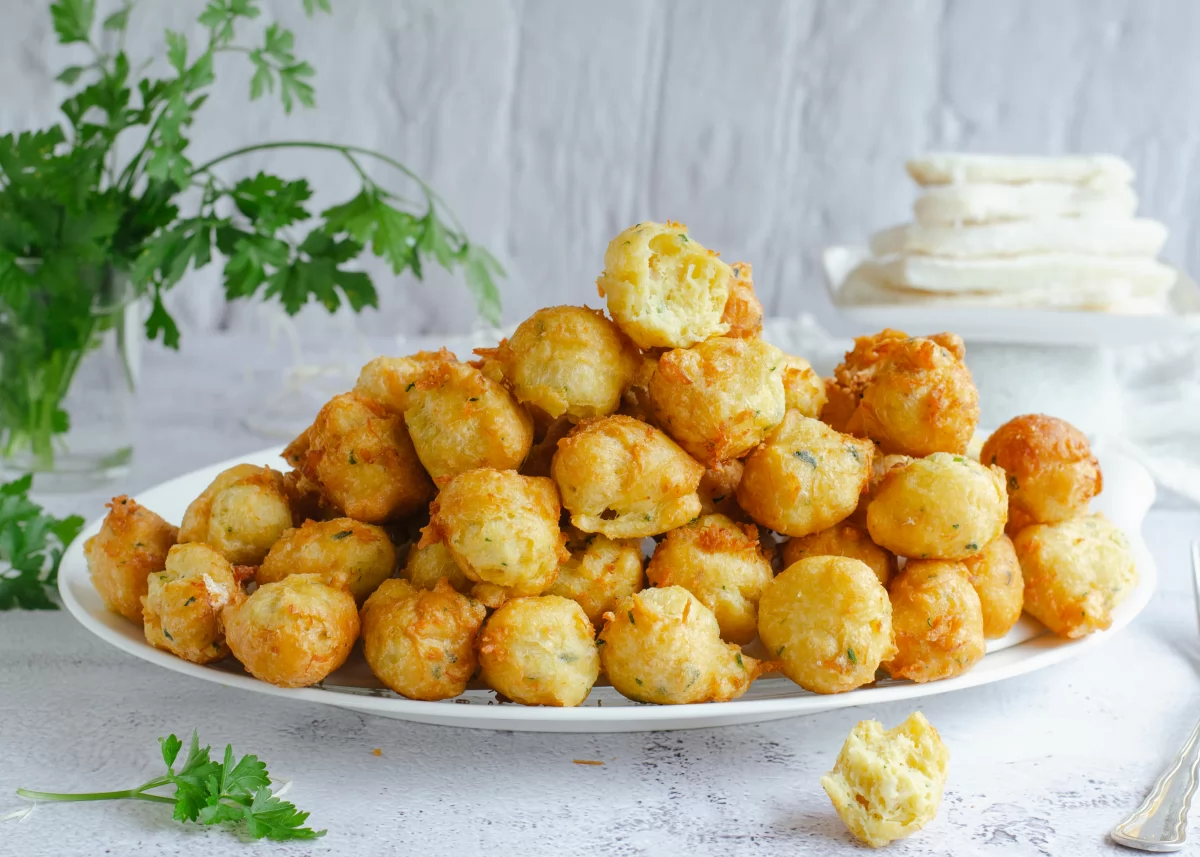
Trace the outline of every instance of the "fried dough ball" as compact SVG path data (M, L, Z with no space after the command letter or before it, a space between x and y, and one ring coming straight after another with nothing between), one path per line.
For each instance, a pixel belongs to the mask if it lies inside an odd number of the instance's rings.
M981 461L1003 468L1006 474L1011 517L1029 523L1054 523L1086 513L1090 500L1102 490L1102 476L1098 462L1085 435L1066 421L1042 415L1017 416L1000 427L989 437L980 451Z
M941 560L910 560L889 586L897 653L882 666L893 678L905 678L921 683L953 677L966 672L984 656L986 650L981 602L970 582L966 566L960 562Z
M1024 609L1058 635L1070 638L1079 638L1111 626L1111 611L1125 599L1138 583L1138 573L1124 533L1100 514L1091 514L1052 524L1032 525L1021 531L1013 540L1024 580Z
M859 405L863 434L880 443L884 452L921 457L935 452L964 453L979 419L978 394L966 364L951 350L931 339L915 338L895 343L863 391Z
M785 396L786 408L796 410L804 416L812 418L819 418L827 400L826 388L822 379L812 368L808 361L796 356L783 354L780 365L780 370Z
M904 332L888 328L877 334L855 338L853 349L845 353L843 362L836 367L833 376L825 380L827 403L820 418L837 431L850 433L857 429L861 432L861 421L856 415L863 392L873 378L882 360L896 344L909 338Z
M600 311L578 306L558 306L539 310L518 326L511 337L502 341L497 349L476 349L477 354L495 357L518 401L539 408L552 418L568 415L577 419L611 414L617 409L623 392L632 381L640 361L639 352L626 335Z
M684 348L714 336L722 335L730 329L722 318L729 295L733 273L729 266L689 236L685 225L669 221L665 224L649 222L639 223L616 236L608 245L604 258L605 268L597 283L599 294L607 299L609 313L620 328L641 348Z
M425 547L439 541L444 542L460 568L471 580L503 589L503 596L541 595L554 582L560 562L568 558L559 524L560 510L558 493L551 479L522 476L513 471L483 468L460 473L444 487L431 507L431 520L418 547ZM486 587L475 591L480 598L486 590L501 595ZM484 597L486 603L497 599Z
M353 391L381 403L391 414L402 415L409 405L409 397L419 376L431 365L446 362L456 362L455 354L444 348L436 352L422 351L403 357L377 357L363 366Z
M384 529L344 517L324 522L307 521L299 528L286 530L270 551L255 575L259 585L278 581L291 574L312 574L328 585L348 589L359 604L385 580L391 576L396 567L396 550Z
M867 527L867 510L870 503L874 498L885 476L891 471L907 464L913 460L911 457L902 455L876 455L872 459L872 471L867 490L859 499L859 503L855 511L847 520L861 527Z
M657 423L691 455L705 465L740 457L759 443L768 432L782 421L786 409L782 378L783 352L760 339L741 339L717 337L685 349L675 349L661 356L649 387L652 409Z
M736 489L742 478L744 466L740 460L735 459L717 463L705 469L697 489L703 514L722 514L735 520L745 520L745 514L737 504Z
M653 352L643 352L632 381L623 394L621 404L617 412L618 414L632 417L641 421L657 426L652 410L649 389L650 381L656 369L660 354Z
M418 589L432 590L440 579L446 579L453 589L463 594L469 594L475 584L461 569L445 543L439 541L423 546L412 546L400 575Z
M381 523L411 514L423 508L435 494L435 488L418 457L403 418L390 412L378 402L356 392L334 396L319 412L309 432L310 446L304 458L303 472L321 487L324 494L348 517L369 523Z
M820 556L804 559L789 566L766 586L759 601L758 627L760 639L769 652L781 661L781 669L788 678L807 690L819 693L840 693L873 682L878 665L895 654L891 608L887 592L869 566L849 557Z
M435 364L417 379L415 389L411 391L405 419L420 461L439 486L443 486L460 473L477 468L517 469L529 453L533 440L533 421L529 414L500 383L488 378L478 369L464 363Z
M962 561L967 568L970 581L980 599L982 611L984 636L989 639L1002 638L1017 622L1023 610L1024 586L1020 565L1011 540L1005 535L1001 535L983 548L983 552Z
M752 279L752 266L748 263L739 262L731 264L732 278L730 282L729 294L720 320L730 326L726 336L738 338L757 338L761 333L763 325L764 309L754 290Z
M483 680L496 692L520 704L571 707L582 704L599 676L600 659L596 649L594 629L581 606L572 600L554 595L511 599L497 609L487 621L479 637L479 661Z
M792 536L802 536L823 530L844 519L854 511L869 481L874 446L868 441L841 434L819 421L789 409L783 421L744 461L745 469L736 494L739 505L757 522L778 532Z
M638 539L614 540L600 534L586 534L572 528L573 532L566 543L571 557L559 566L558 576L546 594L572 599L581 606L593 626L600 627L604 613L613 611L622 599L643 589L643 555Z
M648 580L655 587L683 586L712 611L718 623L722 639L742 646L757 637L758 602L764 588L773 578L772 566L760 550L757 529L753 524L738 524L723 515L706 515L689 524L671 531L658 544L646 570Z
M798 538L789 538L782 546L783 566L788 567L803 559L816 556L838 556L856 559L869 566L885 587L897 570L897 560L893 554L872 542L866 529L851 523L843 522L822 531Z
M859 722L846 739L833 769L820 780L839 816L856 839L872 847L881 847L912 834L933 820L939 808L947 775L949 752L937 731L920 712L914 712L906 721L893 729L885 731L881 723L871 720Z
M561 493L564 507L571 513L571 523L585 532L599 532L613 539L646 537L666 532L698 516L701 506L696 490L704 469L662 431L628 416L618 415L582 421L558 446L550 471Z
M164 568L168 551L177 541L178 529L126 495L120 495L106 505L109 511L98 533L84 543L84 552L92 583L107 608L140 624L143 618L142 598L147 592L149 575Z
M255 678L283 687L305 687L321 681L345 662L359 636L360 622L355 601L348 591L325 584L317 576L296 574L261 586L245 600L224 609L222 616L228 645L233 655Z
M246 597L231 565L221 554L202 542L175 545L168 553L164 570L150 575L147 594L143 597L144 631L146 639L151 645L194 663L204 664L221 660L230 655L221 621L222 610L228 605L240 603Z
M285 530L293 526L293 516L290 506L287 486L281 474L273 469L249 464L240 464L223 471L186 510L179 531L179 543L203 542L214 548L233 565L258 565Z
M443 577L432 590L416 588L405 580L387 579L368 598L361 611L363 655L373 673L391 690L410 699L433 701L452 698L462 693L476 668L475 639L486 615L486 608L479 602L456 592Z
M660 704L678 704L728 701L743 695L754 679L775 665L743 654L738 645L721 641L719 624L712 612L682 586L670 586L644 590L623 600L613 612L605 617L606 621L597 641L604 670L612 685L623 695L635 701Z
M1008 512L1003 471L996 467L986 467L963 456L946 453L935 453L925 458L913 460L892 470L883 478L867 510L867 524L873 542L897 554L911 558L962 559L978 553L1003 532Z

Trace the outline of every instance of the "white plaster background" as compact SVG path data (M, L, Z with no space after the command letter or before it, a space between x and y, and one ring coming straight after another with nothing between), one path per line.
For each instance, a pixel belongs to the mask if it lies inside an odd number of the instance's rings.
M295 28L298 54L317 66L318 109L286 115L270 100L247 106L248 65L238 56L222 58L216 90L194 135L196 158L266 139L308 137L374 146L416 167L452 203L473 236L493 250L512 273L504 288L506 322L518 321L540 304L592 300L607 238L638 219L679 219L728 258L750 260L769 313L789 315L825 306L817 265L821 248L906 218L914 192L901 167L910 154L932 147L1039 153L1109 150L1132 160L1144 212L1171 225L1166 259L1198 270L1193 224L1200 191L1200 171L1194 169L1200 136L1200 4L1182 0L1014 0L993 4L974 0L804 0L800 2L484 0L333 0L335 14L305 21L299 0L264 0L266 16ZM44 2L0 0L0 129L27 128L51 122L65 89L52 80L80 49L57 47ZM306 314L302 328L315 332L409 333L464 330L472 324L464 287L439 271L423 285L373 268L384 296L381 312L331 323L319 309ZM172 298L186 330L253 329L264 321L250 306L223 307L215 269L191 276ZM251 155L231 168L231 176L265 168L314 181L321 205L349 197L355 190L351 170L328 155ZM180 28L199 40L198 0L141 0L133 21L128 47L136 59L160 52L163 27Z

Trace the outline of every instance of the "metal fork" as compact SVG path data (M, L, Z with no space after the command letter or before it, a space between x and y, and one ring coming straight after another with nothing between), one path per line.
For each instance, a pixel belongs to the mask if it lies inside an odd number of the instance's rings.
M1187 741L1155 784L1150 793L1140 807L1112 830L1111 837L1116 843L1129 847L1152 852L1169 852L1181 850L1185 845L1190 803L1200 781L1200 724L1198 724ZM1200 622L1200 543L1193 542L1191 546L1193 581L1198 617Z

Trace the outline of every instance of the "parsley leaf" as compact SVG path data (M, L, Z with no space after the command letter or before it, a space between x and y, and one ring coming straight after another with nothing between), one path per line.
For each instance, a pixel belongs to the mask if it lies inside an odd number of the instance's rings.
M79 42L88 42L94 16L94 0L57 0L50 8L53 25L61 45Z
M276 797L271 790L271 780L265 764L254 755L247 755L237 760L231 745L227 745L221 763L210 758L210 747L200 747L198 736L194 731L189 747L188 754L179 770L174 769L184 744L173 734L159 740L166 773L130 790L99 793L68 794L17 789L17 794L30 800L61 802L71 801L131 799L173 804L173 817L180 822L233 825L244 824L245 833L255 839L267 838L278 841L316 839L326 833L304 826L309 814L297 809L294 804ZM156 793L155 789L175 786L173 798Z
M20 479L0 485L0 610L21 609L58 609L48 594L57 585L57 574L64 548L79 535L84 522L78 515L59 520L47 514L27 497L33 478L27 475Z

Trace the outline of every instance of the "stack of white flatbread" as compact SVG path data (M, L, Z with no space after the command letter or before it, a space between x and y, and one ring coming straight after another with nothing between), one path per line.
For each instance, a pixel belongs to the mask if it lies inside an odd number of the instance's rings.
M1167 238L1167 228L1159 222L1134 216L1138 200L1131 186L1134 171L1126 161L1111 155L1028 157L935 153L908 161L907 171L922 189L914 206L915 222L876 233L870 240L871 259L863 266L871 276L857 287L859 301L872 297L898 303L927 303L1005 307L1032 307L1102 311L1127 314L1163 312L1177 272L1156 260Z

